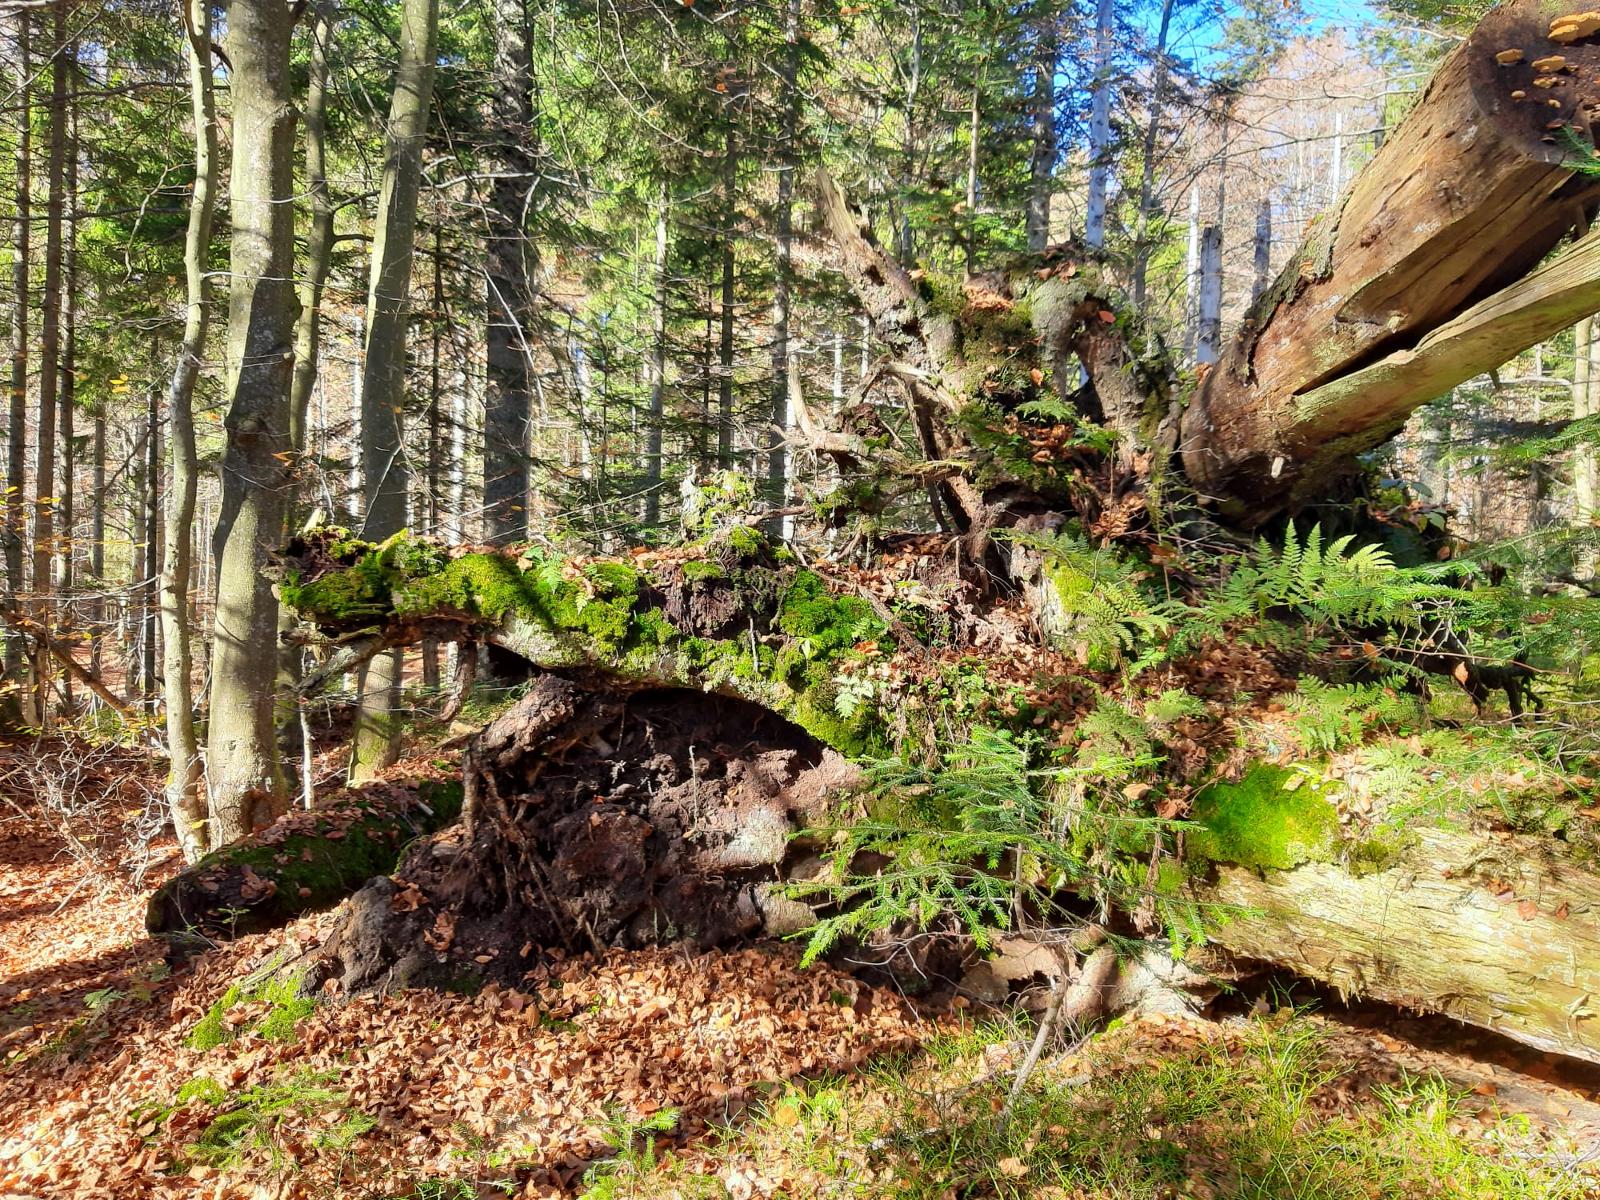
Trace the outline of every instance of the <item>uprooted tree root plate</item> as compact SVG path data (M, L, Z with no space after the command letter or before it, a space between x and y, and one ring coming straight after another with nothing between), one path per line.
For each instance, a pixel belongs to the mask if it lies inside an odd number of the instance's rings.
M466 759L467 803L462 824L417 843L391 876L376 878L354 896L308 981L314 987L336 979L347 993L420 984L452 986L488 978L515 985L532 965L535 949L596 950L686 942L709 948L752 935L791 932L811 916L772 891L784 859L802 850L792 835L822 815L830 799L860 777L851 762L780 717L747 702L687 690L591 691L557 675L542 675L524 698L480 735Z

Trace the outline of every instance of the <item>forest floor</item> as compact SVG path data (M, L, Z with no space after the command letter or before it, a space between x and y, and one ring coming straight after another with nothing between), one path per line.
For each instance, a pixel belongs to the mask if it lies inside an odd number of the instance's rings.
M1032 1079L1009 1120L1002 1110L1028 1030L1011 1017L954 1004L920 1007L827 966L802 970L788 947L717 953L663 950L548 962L519 991L425 992L324 1004L249 986L250 971L315 946L329 924L325 914L211 950L174 972L143 931L144 896L178 864L170 838L154 837L156 767L141 753L30 743L0 747L0 1197L395 1197L460 1200L484 1196L834 1196L1091 1198L1600 1197L1600 1073L1376 1008L1310 1013L1260 996L1223 1020L1132 1019L1049 1061Z

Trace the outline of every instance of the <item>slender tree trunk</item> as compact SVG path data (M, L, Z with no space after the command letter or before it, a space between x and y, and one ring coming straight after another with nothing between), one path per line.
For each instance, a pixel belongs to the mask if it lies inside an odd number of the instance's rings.
M785 23L786 46L779 70L780 116L777 191L774 219L775 250L770 389L772 426L766 458L766 500L775 507L782 507L788 499L789 454L786 440L790 424L789 379L792 264L792 227L797 135L800 101L798 80L801 27L801 0L787 0ZM782 537L786 523L783 517L773 517L768 532L775 537Z
M900 218L896 230L897 253L901 264L908 267L914 263L916 255L915 239L909 211L909 200L917 166L916 109L922 84L924 36L921 6L914 3L911 7L912 36L906 86L902 151L902 172L899 191Z
M1273 229L1273 205L1270 197L1264 197L1259 203L1253 248L1254 252L1254 274L1251 303L1255 304L1265 292L1271 281L1271 260Z
M423 514L424 532L437 537L440 530L440 499L442 484L442 365L444 314L443 256L444 252L441 214L436 212L432 242L431 302L429 308L430 368L426 423L426 453L423 494L416 510ZM439 644L436 639L426 637L421 644L420 651L424 689L431 694L437 692L440 686Z
M31 97L32 65L30 46L32 15L26 8L14 12L17 64L14 84L18 107L14 156L15 208L12 238L12 273L11 386L8 409L7 488L5 499L5 554L8 600L27 590L26 515L24 510L26 490L27 394L29 350L31 157ZM7 676L16 675L25 655L21 635L8 628L5 636L4 663ZM27 691L27 708L31 709L31 690ZM31 712L23 714L25 720L35 719Z
M322 299L331 264L335 209L327 178L327 104L329 80L329 64L334 26L331 0L314 0L310 10L309 76L302 120L304 135L305 188L311 209L305 268L299 290L299 312L295 332L295 353L290 395L291 438L297 456L306 452L309 409L319 376Z
M668 184L663 180L659 196L655 235L654 284L655 288L652 337L649 363L649 417L646 432L646 492L643 523L649 528L659 526L661 519L661 492L663 481L663 449L667 356L667 310L669 299L669 216L671 192Z
M222 465L222 501L216 528L217 597L207 757L214 844L225 844L248 833L259 810L272 814L286 806L274 731L278 604L262 564L281 536L291 478L290 397L297 304L294 289L294 112L289 65L291 26L281 5L270 0L230 0L227 45L232 68L231 275L227 352L227 446Z
M163 638L163 685L169 761L166 798L182 854L192 863L211 848L206 820L207 808L194 712L192 630L189 607L193 570L195 512L199 470L194 419L194 394L204 356L209 319L207 278L216 186L218 135L211 67L210 0L180 0L187 37L195 153L195 180L191 195L185 254L187 302L184 330L168 393L171 451L171 481L167 493L167 542L159 593Z
M297 465L309 461L310 402L318 387L323 297L331 265L335 210L327 179L327 104L334 19L332 0L315 0L311 7L308 86L303 111L305 191L310 208L305 267L299 289L299 310L295 331L295 351L289 403L290 441ZM304 742L306 728L295 688L301 676L304 650L284 641L279 655L279 705L275 721L286 761L305 763L310 749ZM296 490L288 507L287 533L298 525L307 502L302 490ZM284 612L278 620L282 631L292 618ZM311 783L301 778L299 792L306 795Z
M1596 320L1588 317L1575 327L1573 399L1574 419L1592 418L1600 414L1600 365L1597 361ZM1591 526L1595 521L1600 500L1600 469L1593 445L1586 440L1574 448L1572 462L1573 488L1573 523L1581 528ZM1592 544L1580 543L1574 554L1574 569L1579 578L1592 578L1600 555Z
M163 560L162 544L161 495L162 438L160 431L160 390L153 382L147 394L145 461L142 479L143 495L141 503L143 556L145 571L138 593L138 605L140 629L139 696L142 706L153 712L156 706L157 666L161 628L160 564ZM152 362L161 361L158 353Z
M1029 104L1032 127L1028 204L1025 223L1028 248L1035 252L1042 251L1049 242L1051 212L1058 147L1056 124L1056 84L1061 44L1056 0L1039 0L1035 34L1036 38L1032 88Z
M439 0L405 0L401 12L400 51L388 120L385 165L373 245L362 405L362 458L366 505L364 533L378 540L399 532L405 525L409 485L403 438L409 295L414 254L414 237L422 158L432 94ZM351 750L350 779L361 783L397 759L399 748L399 697L403 654L398 649L375 660L363 671L361 708Z
M982 78L972 87L968 116L968 140L967 175L964 247L964 277L970 279L976 273L978 241L978 207L980 195L980 163Z
M53 561L57 551L55 532L59 495L56 488L57 427L56 414L60 343L63 202L67 115L66 101L68 68L66 10L67 0L57 0L52 7L51 48L51 86L47 126L48 148L47 155L46 234L40 339L39 380L35 451L35 506L32 584L38 600L35 618L39 630L34 661L35 701L41 726L48 727L49 682L55 667L45 642L54 636L55 610Z
M1201 208L1199 187L1197 183L1191 186L1188 215L1185 278L1185 304L1183 318L1184 357L1192 362L1195 351L1198 323L1200 276Z
M79 48L75 41L68 50L69 84L67 150L65 168L65 197L66 215L63 252L62 347L58 390L61 455L60 586L64 601L59 625L68 654L75 654L75 638L73 634L73 592L76 585L77 458L76 451L76 351L78 281L77 240L78 177L79 159L78 115ZM62 677L63 696L69 711L73 708L74 673L68 670Z
M730 111L724 149L721 245L720 327L718 383L718 463L724 470L733 468L735 329L735 239L738 159L735 127Z
M1098 0L1095 52L1096 71L1090 126L1090 171L1085 232L1085 242L1092 247L1103 246L1106 232L1108 189L1111 166L1111 84L1115 29L1115 0Z
M1137 225L1135 234L1132 299L1136 309L1142 309L1146 303L1148 267L1152 249L1150 226L1157 213L1155 185L1161 126L1165 111L1170 72L1167 50L1176 0L1163 0L1157 43L1148 121L1143 146Z
M92 440L92 485L89 560L89 569L93 580L94 592L90 607L90 623L92 634L90 645L90 671L97 677L101 676L103 668L103 640L107 631L105 594L107 585L105 574L107 425L103 401L94 410Z
M1222 228L1217 225L1209 225L1203 230L1201 238L1198 331L1196 350L1196 363L1203 366L1213 366L1220 358L1222 306L1224 287L1222 251Z
M530 341L534 310L532 246L527 234L527 214L534 188L535 157L530 149L534 124L528 18L525 0L494 0L495 45L490 162L495 173L488 204L486 382L483 449L486 535L490 544L505 545L528 538L529 446L532 401Z

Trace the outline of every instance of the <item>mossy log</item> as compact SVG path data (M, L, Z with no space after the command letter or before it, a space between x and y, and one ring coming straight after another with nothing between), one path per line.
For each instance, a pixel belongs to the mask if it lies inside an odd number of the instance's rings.
M250 837L216 851L172 878L152 895L146 909L146 931L155 936L184 935L224 938L279 925L303 913L332 907L372 878L388 874L411 843L456 821L461 811L464 788L459 776L441 769L432 777L373 782L338 795L319 808L291 813Z
M981 721L1031 728L1069 713L1088 668L1033 656L1034 688L1009 688L1007 656L1043 654L1004 630L1005 611L952 601L921 634L852 577L804 567L740 532L729 540L616 562L544 560L481 552L456 556L419 544L302 543L290 562L285 593L330 636L371 647L444 632L498 644L551 671L512 714L486 732L468 756L469 819L461 832L421 843L391 879L375 879L345 921L328 970L353 987L391 978L399 955L405 978L437 978L440 971L515 970L531 946L618 944L691 936L705 942L792 931L806 919L765 885L816 867L796 833L819 812L818 779L841 781L843 760L890 752L920 754ZM1470 813L1391 828L1346 820L1314 765L1261 765L1195 796L1181 870L1160 872L1162 892L1194 903L1213 945L1362 994L1456 1017L1542 1048L1600 1061L1600 1035L1590 1005L1600 981L1600 850L1585 825L1569 828L1566 841L1470 830ZM907 672L892 703L840 704L856 679L882 685L895 670ZM972 687L991 687L985 707L963 707L953 669Z

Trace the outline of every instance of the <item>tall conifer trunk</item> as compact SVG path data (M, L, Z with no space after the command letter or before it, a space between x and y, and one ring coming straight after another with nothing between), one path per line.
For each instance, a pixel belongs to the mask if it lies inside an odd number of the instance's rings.
M533 308L532 245L526 232L529 201L534 189L532 73L526 0L494 0L495 38L494 81L490 112L492 181L488 205L486 390L483 447L486 537L491 544L508 544L528 537L529 443L532 398L530 382Z
M17 59L14 87L18 108L15 128L14 169L14 215L12 227L12 305L10 394L8 408L7 467L4 544L8 600L27 591L26 514L27 383L28 379L31 224L31 107L32 63L30 48L32 13L24 8L14 12ZM24 657L24 643L19 633L8 630L4 645L4 664L8 677L20 670ZM28 689L26 707L30 709L32 692ZM32 713L24 712L24 720L31 722Z
M56 484L58 374L59 370L64 176L66 150L68 54L65 0L57 0L52 7L50 100L47 111L46 235L41 313L38 404L36 409L35 496L32 578L36 597L35 620L37 630L33 670L37 715L42 728L49 727L49 695L54 666L48 646L56 619L54 564L57 551L56 518L60 499Z
M379 541L405 526L409 486L409 470L403 438L408 322L416 213L433 81L439 0L406 0L401 11L400 52L388 120L385 165L374 237L362 395L362 460L366 505L364 533ZM350 778L361 782L397 758L402 651L396 650L374 660L363 672L360 710L351 753Z

